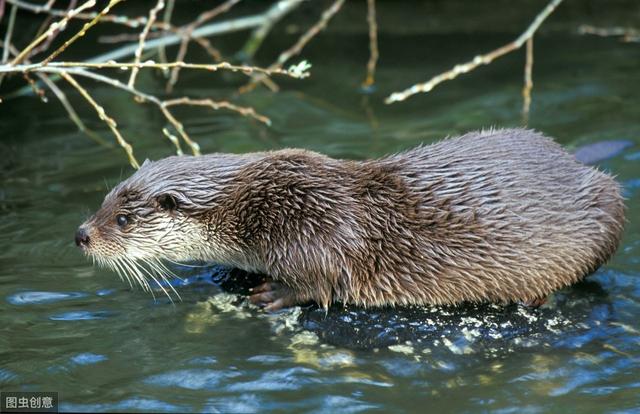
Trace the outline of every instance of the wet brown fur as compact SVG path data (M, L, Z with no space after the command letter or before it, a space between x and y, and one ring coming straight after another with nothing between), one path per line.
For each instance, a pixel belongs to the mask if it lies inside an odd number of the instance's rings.
M189 158L171 157L146 166L112 192L113 198L129 191L149 197L140 183L163 179L163 171L172 170L182 185L166 187L178 197L178 213L195 222L200 231L188 238L200 245L170 245L165 248L167 257L210 260L268 274L280 287L268 284L257 289L254 299L277 307L312 301L326 307L335 301L366 306L422 304L453 304L463 302L495 302L534 301L578 281L610 259L620 241L624 220L624 207L618 183L609 175L580 163L553 141L536 132L517 128L475 132L379 159L363 161L336 160L314 152L291 149L240 156L216 155L202 157L200 170L180 169ZM197 181L210 180L211 196L195 203L189 189ZM234 168L224 168L224 180L211 172L229 160L235 160ZM163 187L161 180L154 186Z

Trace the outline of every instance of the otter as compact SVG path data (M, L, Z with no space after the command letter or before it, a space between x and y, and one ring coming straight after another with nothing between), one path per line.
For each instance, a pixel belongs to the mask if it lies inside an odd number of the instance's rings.
M583 164L542 133L523 129L491 129L467 134L377 159L360 161L335 159L309 150L293 149L235 155L174 156L153 162L146 161L140 169L109 192L98 212L78 228L75 241L88 255L149 287L147 278L165 277L168 270L162 262L204 261L213 262L267 275L269 279L252 290L251 301L270 310L314 301L325 309L334 302L370 307L390 305L446 305L467 302L534 303L592 273L612 256L620 242L624 221L624 206L620 187L612 176Z

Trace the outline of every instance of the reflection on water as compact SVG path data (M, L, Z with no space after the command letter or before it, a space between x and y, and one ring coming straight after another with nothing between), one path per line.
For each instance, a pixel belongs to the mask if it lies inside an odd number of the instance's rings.
M629 220L623 244L611 262L584 282L555 295L547 306L534 310L518 307L411 308L367 311L334 306L327 315L315 308L297 308L267 315L232 293L224 293L205 272L192 271L184 283L176 284L183 300L173 304L122 284L112 272L93 267L73 246L74 229L101 201L108 187L130 173L121 151L102 147L75 133L60 108L25 99L3 103L0 181L0 389L59 391L64 409L78 411L132 411L311 412L415 411L428 406L434 412L449 410L518 412L634 410L639 404L640 332L636 318L640 313L640 229L634 219L638 216L640 191L640 71L628 62L640 58L640 49L610 40L558 34L535 41L540 54L534 70L535 86L530 126L556 137L564 145L574 149L588 145L600 168L612 171L624 185ZM197 112L180 114L205 151L241 152L295 146L321 151L334 156L361 158L375 156L468 130L494 125L519 126L521 61L516 55L405 103L389 107L380 103L385 94L448 67L435 57L449 62L503 42L500 36L479 36L472 42L465 36L422 37L415 35L382 37L378 90L365 97L358 92L367 50L348 55L322 53L350 39L327 34L310 48L307 57L314 65L312 79L297 84L283 83L284 91L276 95L261 91L242 99L273 119L272 129L229 114ZM172 146L159 134L163 122L148 109L102 88L98 93L140 153L154 159L169 154ZM612 140L626 143L602 158L600 142ZM202 91L203 84L184 82L183 88ZM222 96L221 84L212 85L211 95ZM396 45L425 44L424 50ZM109 136L97 120L91 126ZM84 114L90 124L93 116L88 109Z

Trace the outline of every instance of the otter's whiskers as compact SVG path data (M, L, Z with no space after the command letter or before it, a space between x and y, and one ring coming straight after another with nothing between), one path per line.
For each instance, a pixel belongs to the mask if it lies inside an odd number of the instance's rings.
M126 280L131 288L133 288L134 283L138 285L145 291L151 293L155 301L155 296L153 287L149 282L151 279L173 304L173 294L181 301L181 297L171 283L170 278L182 279L166 266L163 262L158 259L135 259L128 257L109 258L95 257L93 261L97 261L99 265L110 268L116 272L122 281ZM165 289L166 284L170 290Z

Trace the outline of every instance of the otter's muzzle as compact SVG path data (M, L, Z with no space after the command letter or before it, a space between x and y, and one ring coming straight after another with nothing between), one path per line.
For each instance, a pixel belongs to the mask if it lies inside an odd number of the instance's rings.
M86 229L82 227L81 227L76 231L75 238L75 242L78 247L87 247L90 241L90 239L88 233Z

